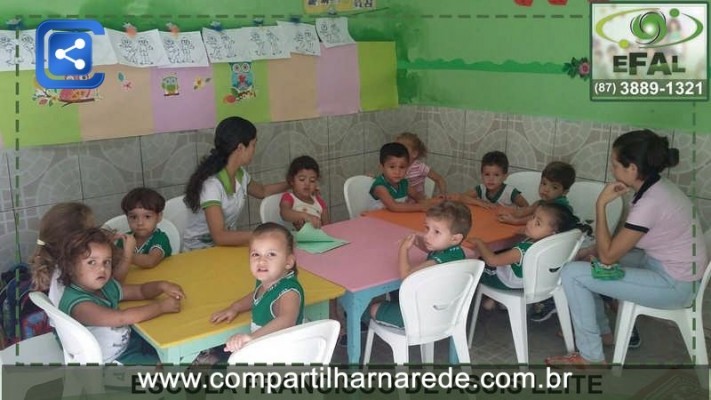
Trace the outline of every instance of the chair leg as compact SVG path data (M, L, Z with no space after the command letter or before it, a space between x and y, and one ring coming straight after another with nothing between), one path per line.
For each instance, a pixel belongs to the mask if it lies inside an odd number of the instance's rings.
M629 342L637 315L635 311L636 305L633 303L625 301L620 301L617 313L617 322L615 332L615 347L613 357L613 365L623 365L625 360Z
M567 353L571 353L575 351L575 347L572 324L566 296L561 287L557 287L559 288L554 292L553 296L558 316L564 339Z
M459 364L471 364L471 359L467 342L465 326L460 329L456 329L453 331L452 340L457 356Z
M481 291L477 289L475 296L472 315L467 343L469 348L471 348L473 340L474 333L477 321L482 295Z
M389 343L393 352L393 356L395 364L399 365L403 365L409 363L409 348L406 342L402 341L401 343Z
M433 342L429 342L431 343L424 343L420 345L421 351L421 355L422 363L425 364L434 364L434 347L435 343Z
M528 364L528 353L527 330L526 305L522 297L519 304L511 304L511 307L507 304L508 311L517 358L518 364Z
M365 364L369 364L371 355L374 337L375 332L373 328L369 327L368 331L367 332L367 337L365 350L364 355L364 360L363 362L365 366ZM370 323L374 323L372 320Z

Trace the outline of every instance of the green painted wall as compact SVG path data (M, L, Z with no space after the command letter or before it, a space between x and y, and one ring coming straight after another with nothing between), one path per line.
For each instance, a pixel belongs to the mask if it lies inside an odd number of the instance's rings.
M350 15L351 33L358 41L395 40L397 44L399 97L400 103L458 107L521 114L540 115L701 132L711 132L711 107L708 102L593 102L589 100L589 83L579 78L572 79L562 72L563 63L574 57L588 56L590 44L590 11L588 1L569 0L567 6L552 6L545 0L534 0L531 7L518 6L511 0L377 0L378 11ZM212 0L208 1L144 0L122 1L90 0L57 0L50 2L29 2L25 0L3 0L0 10L0 20L5 20L15 14L23 15L26 27L32 27L50 15L94 17L108 27L120 30L123 22L129 21L141 30L156 27L163 30L169 19L185 30L198 29L217 19L227 28L252 25L253 16L264 16L265 24L303 13L303 0ZM304 16L303 22L313 21L313 16Z

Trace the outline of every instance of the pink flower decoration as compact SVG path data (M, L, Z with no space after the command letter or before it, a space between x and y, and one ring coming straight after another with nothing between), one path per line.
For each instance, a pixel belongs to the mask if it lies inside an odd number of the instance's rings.
M582 62L578 67L578 71L581 76L584 76L589 74L590 72L590 68L589 63L585 62Z

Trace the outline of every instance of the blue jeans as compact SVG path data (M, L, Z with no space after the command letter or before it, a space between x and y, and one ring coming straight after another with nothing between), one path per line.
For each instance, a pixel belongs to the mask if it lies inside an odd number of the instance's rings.
M608 321L600 294L650 307L664 309L676 309L690 306L695 296L694 282L679 281L669 276L660 262L648 256L641 250L633 249L619 261L625 272L624 279L608 281L592 278L590 263L581 261L568 263L563 269L561 274L562 284L568 301L575 333L576 345L582 357L591 362L605 361L602 344L601 335L611 333Z

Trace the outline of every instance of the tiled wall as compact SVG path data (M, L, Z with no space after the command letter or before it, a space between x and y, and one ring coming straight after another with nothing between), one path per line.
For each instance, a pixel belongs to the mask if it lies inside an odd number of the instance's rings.
M392 110L291 122L258 125L257 154L248 169L256 180L266 183L282 180L291 158L307 153L317 159L322 169L322 189L335 221L347 218L342 189L346 177L377 170L378 148L401 131L409 130L424 138L430 152L428 161L433 168L448 179L450 191L461 191L479 182L479 162L484 152L500 149L508 154L513 172L523 170L540 170L549 162L556 159L571 162L576 168L580 179L605 181L611 178L608 162L612 140L632 127L467 110L428 107L406 106ZM158 189L167 199L179 195L198 159L210 150L212 131L190 131L21 150L19 154L20 186L20 202L13 205L15 197L16 153L5 148L0 159L0 271L15 262L17 252L16 229L19 233L19 247L22 258L26 258L34 247L40 217L53 204L64 201L83 200L93 208L100 222L120 214L120 198L131 188L144 185ZM671 136L674 145L681 149L681 162L669 176L691 195L692 173L696 168L696 192L704 227L711 223L711 136L698 134L694 145L690 134L682 132L659 132ZM247 212L241 216L241 225L246 228L259 223L258 200L250 198ZM691 150L697 148L697 166L692 165ZM15 223L14 212L18 214L18 227Z

